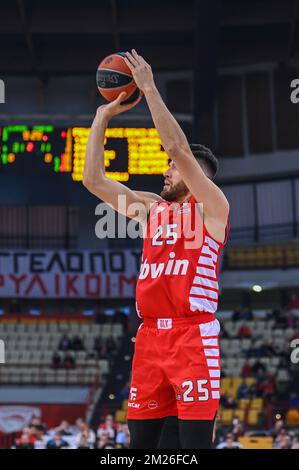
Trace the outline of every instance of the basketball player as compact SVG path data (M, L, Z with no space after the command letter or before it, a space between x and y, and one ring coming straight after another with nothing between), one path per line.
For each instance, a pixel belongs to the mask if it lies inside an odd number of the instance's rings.
M221 250L226 242L229 228L228 220L229 204L223 193L213 182L218 166L217 160L210 150L201 145L189 145L184 133L165 105L155 85L151 66L134 49L124 58L137 85L143 92L164 148L170 159L169 167L164 175L165 180L163 189L160 195L132 190L118 182L105 177L104 156L104 133L112 117L131 108L137 103L121 105L126 93L122 93L115 101L99 108L92 125L87 148L83 183L92 193L115 209L129 217L143 222L147 219L141 268L136 291L137 311L144 321L137 332L132 370L132 380L128 405L128 421L131 438L131 448L153 449L158 447L162 429L167 417L178 417L180 445L184 449L203 449L212 447L213 427L220 397L219 321L214 318L218 299L218 263ZM195 238L200 235L201 241L195 246L188 246L189 234L181 233L181 219L183 214L189 217L195 228ZM118 196L126 196L126 203L123 207L118 207ZM136 211L136 203L145 210Z

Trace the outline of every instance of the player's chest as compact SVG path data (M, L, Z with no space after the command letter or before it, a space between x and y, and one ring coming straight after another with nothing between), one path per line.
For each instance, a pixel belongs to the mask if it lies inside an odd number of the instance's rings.
M187 206L189 207L179 206L172 210L158 210L151 214L148 223L146 235L146 244L157 250L175 249L175 251L182 249L189 247L185 246L186 242L197 239L197 249L202 243L202 230L200 230L201 220L197 220L193 207L189 205Z

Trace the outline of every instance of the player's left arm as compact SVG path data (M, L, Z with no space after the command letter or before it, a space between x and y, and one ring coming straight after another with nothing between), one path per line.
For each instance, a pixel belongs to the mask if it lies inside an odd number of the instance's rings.
M217 225L225 227L229 211L229 204L224 194L206 175L192 153L186 137L183 131L164 103L155 85L150 65L133 49L132 53L127 53L127 57L126 62L132 72L134 79L138 86L143 92L147 101L152 117L161 139L164 148L169 157L173 160L186 185L197 201L203 204L205 219L209 219L209 225L215 227L214 233L218 233Z

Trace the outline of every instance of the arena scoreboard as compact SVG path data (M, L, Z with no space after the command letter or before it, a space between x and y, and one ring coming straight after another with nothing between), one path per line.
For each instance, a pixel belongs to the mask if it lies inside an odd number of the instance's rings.
M21 125L10 125L0 128L0 167L4 165L13 167L19 158L26 162L26 157L30 155L48 165L53 172L60 173L68 173L74 182L82 181L83 175L86 146L91 128L81 127L69 127L63 128L50 125L37 125L33 126ZM131 175L162 175L168 166L168 157L162 146L157 130L153 128L120 128L107 128L105 136L105 149L104 154L106 175L113 179L124 182L129 181ZM28 166L33 164L32 159L28 159Z

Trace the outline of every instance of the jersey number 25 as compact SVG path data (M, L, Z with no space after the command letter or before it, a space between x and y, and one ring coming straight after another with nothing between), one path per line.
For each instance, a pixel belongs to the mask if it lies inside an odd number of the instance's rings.
M163 245L164 241L167 244L175 244L177 240L178 236L177 232L175 230L178 224L168 224L166 227L161 225L157 228L156 232L152 239L152 245L155 246L159 246ZM163 236L164 240L159 239Z

